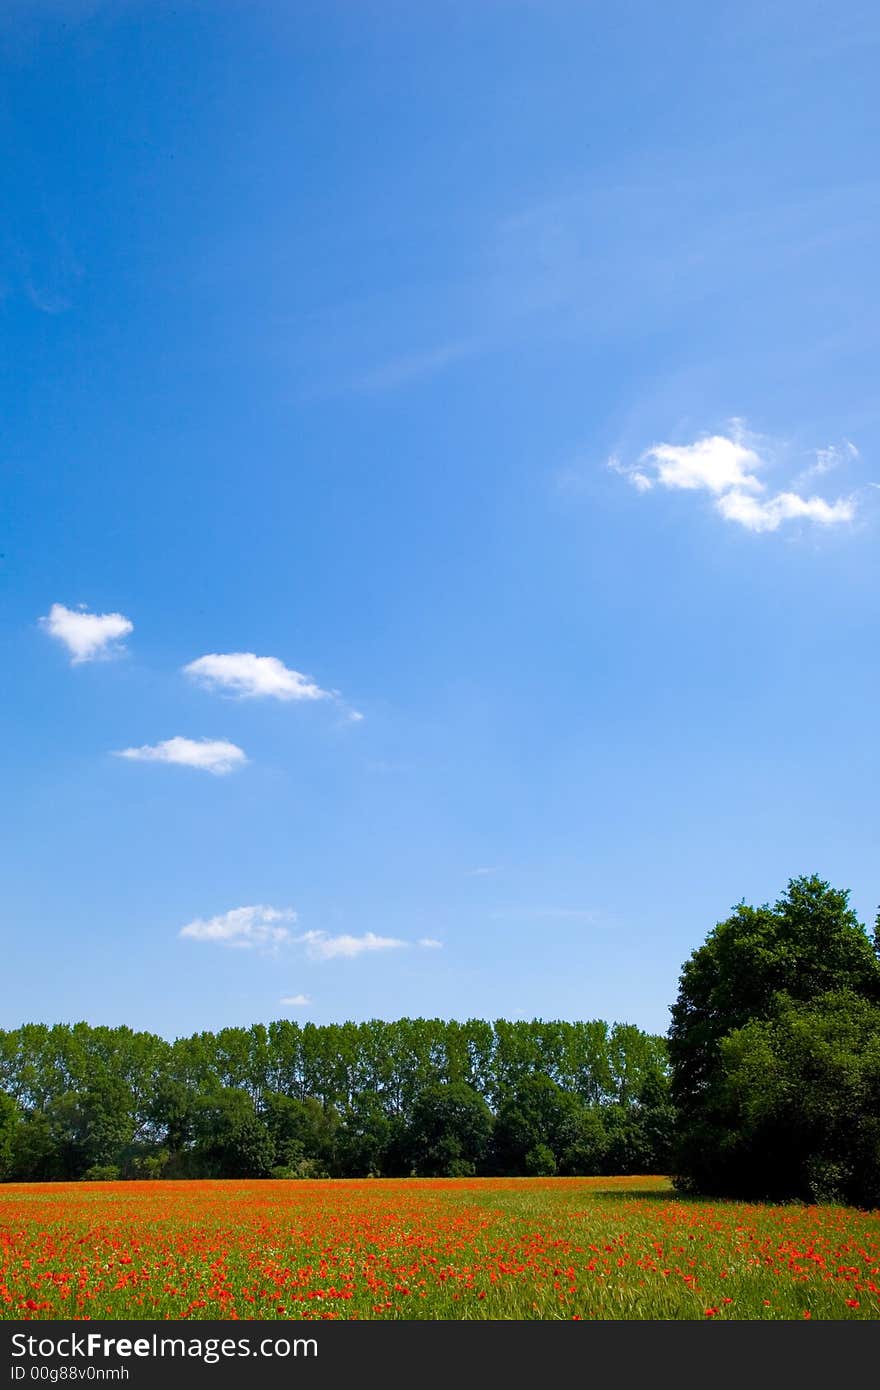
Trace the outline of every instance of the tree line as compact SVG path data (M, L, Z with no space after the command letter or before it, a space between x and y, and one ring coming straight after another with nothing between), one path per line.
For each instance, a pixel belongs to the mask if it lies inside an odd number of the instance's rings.
M774 905L738 904L684 963L667 1039L626 1024L415 1019L302 1027L288 1020L168 1041L126 1028L30 1025L0 1034L0 1179L27 1181L83 1178L534 1175L670 1173L681 1191L753 1199L829 1201L880 1207L880 913L872 939L849 906L848 895L814 875L793 879Z
M0 1178L10 1181L175 1177L275 1177L622 1173L663 1171L668 1167L672 1129L666 1042L629 1024L406 1019L320 1026L283 1020L167 1041L156 1035L124 1028L30 1024L0 1034Z

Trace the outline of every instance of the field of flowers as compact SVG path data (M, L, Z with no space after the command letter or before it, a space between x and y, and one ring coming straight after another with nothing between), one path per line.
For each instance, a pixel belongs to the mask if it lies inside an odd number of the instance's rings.
M490 1179L7 1185L0 1188L0 1317L10 1319L90 1318L371 1319L872 1319L880 1316L880 1214L833 1207L761 1206L676 1199L664 1178Z

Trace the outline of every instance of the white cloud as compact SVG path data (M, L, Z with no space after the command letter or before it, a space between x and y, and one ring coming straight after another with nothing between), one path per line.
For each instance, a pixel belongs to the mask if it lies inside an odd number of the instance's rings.
M818 497L805 498L793 492L783 492L764 500L735 490L717 499L716 507L725 519L735 521L750 530L757 532L776 531L784 520L802 518L826 526L850 522L855 516L855 505L852 499L839 499L832 504Z
M781 491L768 496L766 485L757 474L768 465L767 442L747 433L741 421L730 421L731 435L706 435L687 445L655 444L641 455L638 465L624 465L614 454L606 464L643 493L657 486L678 490L710 492L715 498L715 508L723 518L754 532L775 532L784 522L798 519L826 527L852 522L857 508L853 497L843 497L831 502L817 496L803 496L794 487L809 477L824 474L841 463L858 457L858 449L850 442L815 451L816 463Z
M308 677L286 666L278 658L270 656L260 657L253 653L238 652L222 654L209 654L195 660L183 668L185 674L209 688L228 692L243 698L272 698L284 701L293 700L314 700L328 698L331 693L322 689Z
M237 908L208 919L198 918L182 927L179 933L181 937L222 944L227 946L249 948L254 946L279 945L290 938L289 927L280 924L296 921L296 913L288 909L283 910L263 905L252 905Z
M121 613L94 614L81 609L70 609L59 603L53 603L47 616L40 617L40 623L50 636L62 642L71 654L72 664L78 664L109 655L118 650L120 641L133 631L133 623Z
M290 996L282 997L280 1001L281 1005L287 1007L307 1007L311 1005L312 1001L310 996L303 993Z
M443 943L439 940L434 938L427 937L419 939L418 944L420 948L428 949L442 949Z
M380 936L370 932L357 936L346 934L331 936L322 931L310 931L294 940L306 946L307 955L313 960L324 961L336 958L355 958L365 953L394 949L405 948L408 943L399 939Z
M192 767L217 775L225 775L248 762L243 749L228 741L207 739L195 740L177 736L152 746L147 745L120 750L116 756L135 761L160 762Z
M759 492L763 485L753 472L762 462L757 453L738 440L718 435L702 437L690 445L678 446L666 444L654 445L642 454L640 463L653 465L656 471L655 480L640 472L632 473L632 481L643 490L655 481L665 487L689 490L706 489L717 494L734 488Z
M479 866L467 872L470 877L479 877L490 876L496 874L501 870L496 866Z

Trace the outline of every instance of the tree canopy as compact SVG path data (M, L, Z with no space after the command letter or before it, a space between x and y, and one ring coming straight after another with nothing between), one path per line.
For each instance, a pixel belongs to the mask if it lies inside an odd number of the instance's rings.
M170 1043L152 1034L100 1027L27 1025L0 1035L0 1179L41 1180L114 1177L447 1175L515 1171L596 1172L597 1154L605 1152L606 1129L616 1137L609 1162L631 1163L637 1151L648 1169L662 1162L668 1114L665 1041L629 1025L543 1021L402 1019L321 1026L287 1021L202 1033ZM655 1136L654 1149L617 1143L622 1133ZM554 1097L545 1119L560 1115L544 1133L537 1095ZM512 1138L512 1116L529 1125L526 1147ZM504 1114L504 1144L493 1142L497 1123ZM652 1077L660 1090L646 1107Z
M784 1197L826 1194L836 1172L840 1197L865 1196L858 1176L880 1160L875 1150L878 1112L871 1069L880 1013L880 964L876 946L849 906L847 895L815 876L793 879L775 905L755 908L740 903L729 918L718 924L684 965L670 1030L671 1094L677 1110L677 1168L682 1182L716 1194ZM847 1139L840 1109L845 1094L856 1107ZM867 1183L880 1201L880 1189L873 1178Z

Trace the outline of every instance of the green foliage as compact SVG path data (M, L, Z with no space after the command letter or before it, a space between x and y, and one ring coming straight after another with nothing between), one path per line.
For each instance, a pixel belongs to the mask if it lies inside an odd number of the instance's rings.
M677 1169L681 1186L719 1195L813 1199L833 1192L851 1201L880 1201L880 1086L877 1079L880 1048L880 962L874 945L848 905L848 896L815 877L794 879L775 906L756 909L740 904L728 920L719 924L684 966L669 1039L673 1098L677 1107Z
M732 1153L742 1173L741 1185L754 1193L880 1206L880 1007L848 991L820 995L808 1003L783 999L774 1020L754 1020L723 1040L724 1100L737 1137Z
M119 1180L121 1173L119 1166L112 1164L103 1164L95 1163L88 1168L81 1174L81 1180L90 1182L115 1181Z
M872 943L848 903L848 893L835 890L816 876L791 879L786 893L773 906L754 908L741 903L726 921L719 923L684 965L669 1034L669 1055L673 1070L673 1093L679 1104L698 1094L714 1073L721 1037L753 1019L771 1016L779 994L803 1001L832 990L847 990L870 999L880 1000L880 962Z
M438 1083L426 1087L417 1098L406 1137L406 1148L413 1172L420 1176L469 1176L484 1169L492 1133L492 1114L486 1101L465 1081Z
M24 1113L12 1136L12 1152L8 1177L14 1181L49 1181L74 1176L64 1169L64 1156L56 1140L48 1113L41 1111L30 1111Z
M251 1096L243 1089L224 1087L215 1095L207 1098L199 1104L196 1114L196 1152L201 1172L211 1176L251 1178L267 1176L274 1162L274 1147L271 1135L266 1125L256 1113Z
M665 1042L628 1025L590 1022L404 1019L301 1027L291 1020L198 1034L171 1042L126 1028L30 1025L0 1035L0 1180L76 1179L98 1169L117 1168L123 1178L254 1175L273 1172L334 1176L405 1175L414 1170L464 1174L485 1169L490 1159L480 1137L488 1107L490 1128L501 1111L507 1116L507 1144L517 1171L550 1163L540 1146L548 1148L559 1173L597 1172L606 1163L605 1119L620 1112L645 1134L641 1094L653 1076L665 1086ZM543 1131L539 1105L525 1144L514 1143L509 1135L513 1100L530 1079L546 1085L557 1103L548 1110L549 1137ZM429 1118L425 1099L438 1088L465 1087L465 1091L440 1090L450 1110ZM470 1098L459 1115L452 1099L466 1095Z
M346 1177L362 1177L381 1174L388 1171L390 1155L399 1153L402 1147L403 1127L398 1116L389 1114L382 1097L378 1092L369 1090L355 1097L345 1111L337 1140L337 1162L340 1175Z
M308 1154L315 1156L323 1144L323 1112L319 1103L311 1100L304 1101L275 1092L264 1095L261 1110L261 1117L271 1137L275 1164L292 1169Z
M546 1171L564 1174L599 1172L606 1146L603 1122L596 1110L587 1109L577 1095L567 1092L545 1074L525 1075L515 1089L501 1105L496 1120L493 1150L493 1165L496 1172L527 1175L537 1173L536 1163Z
M329 1176L327 1169L318 1159L310 1158L300 1158L295 1164L274 1166L271 1170L269 1176L277 1180L296 1180L325 1178Z
M0 1181L6 1180L12 1174L16 1134L21 1123L21 1117L18 1106L13 1098L4 1092L0 1092Z
M174 1076L163 1073L159 1078L154 1092L146 1108L145 1127L163 1134L166 1144L172 1155L180 1154L187 1149L193 1134L198 1093L184 1081Z
M131 1156L128 1166L129 1172L125 1175L142 1180L156 1180L164 1176L171 1158L168 1149L161 1148L151 1153L138 1153Z
M557 1166L555 1156L551 1148L547 1144L539 1143L527 1152L524 1158L523 1165L525 1174L529 1176L554 1176L557 1172Z

